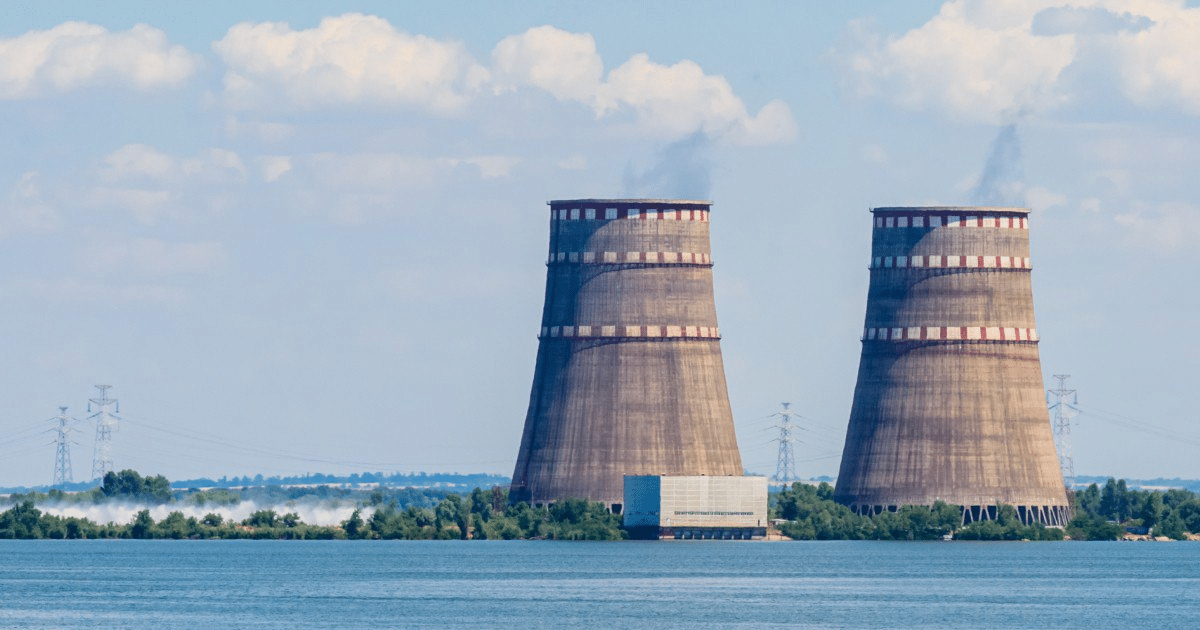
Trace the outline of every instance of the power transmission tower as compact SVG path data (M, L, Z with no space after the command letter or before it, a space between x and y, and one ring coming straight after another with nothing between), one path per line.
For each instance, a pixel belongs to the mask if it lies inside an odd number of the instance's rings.
M72 429L68 422L73 423L77 420L66 415L67 406L60 406L60 415L50 419L58 422L56 440L56 455L53 481L52 485L56 486L73 482L73 477L69 449L69 433Z
M1070 375L1053 375L1057 382L1057 387L1047 391L1047 402L1054 413L1053 421L1054 437L1058 451L1061 469L1064 481L1068 488L1074 488L1075 479L1071 441L1071 419L1078 414L1078 409L1074 406L1078 404L1076 389L1066 389L1066 382ZM1069 396L1073 398L1070 404L1064 400ZM1054 396L1054 402L1050 401L1050 396Z
M779 417L779 423L775 428L779 428L779 437L775 440L779 442L776 472L771 479L778 482L785 483L795 481L796 477L792 445L794 441L791 420L795 414L789 410L790 402L782 403L783 410L772 417Z
M112 431L120 419L115 413L119 413L119 405L117 399L109 399L106 391L112 387L108 385L95 385L101 391L98 398L89 399L88 411L91 412L94 405L98 411L88 418L96 422L96 434L93 459L92 476L94 480L102 479L106 473L113 471L113 465L111 457ZM111 406L114 411L108 411Z

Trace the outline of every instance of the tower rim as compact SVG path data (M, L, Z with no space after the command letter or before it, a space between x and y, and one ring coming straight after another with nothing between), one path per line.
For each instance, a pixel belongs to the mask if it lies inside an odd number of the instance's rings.
M871 213L921 213L926 212L930 213L951 212L977 212L1019 214L1030 215L1031 209L1026 207L1006 206L984 206L951 205L947 206L895 206L870 208Z
M659 205L663 204L697 206L710 206L714 203L709 200L677 199L661 198L585 198L583 199L566 199L552 200L546 201L547 205L560 205L590 203L646 204L655 204Z

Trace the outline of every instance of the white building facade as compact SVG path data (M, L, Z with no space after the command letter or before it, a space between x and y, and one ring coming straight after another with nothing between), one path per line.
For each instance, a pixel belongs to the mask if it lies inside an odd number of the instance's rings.
M766 477L626 475L624 479L624 525L634 538L719 539L750 539L763 537L766 531L768 491Z

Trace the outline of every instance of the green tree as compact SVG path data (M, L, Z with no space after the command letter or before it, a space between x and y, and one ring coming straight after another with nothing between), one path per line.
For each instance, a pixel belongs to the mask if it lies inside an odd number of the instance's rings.
M352 513L349 519L341 523L342 528L345 532L347 537L353 539L361 538L367 530L363 519L362 518L360 509L355 509Z
M278 516L274 510L259 510L252 513L241 523L246 526L258 528L272 528L277 526Z
M1156 536L1166 536L1176 540L1186 540L1184 523L1177 512L1171 511L1166 515L1156 527L1154 532Z
M155 523L152 518L148 509L143 509L137 513L133 521L129 530L129 537L137 539L145 539L154 538L155 531Z
M1101 511L1101 493L1097 484L1093 483L1085 489L1076 492L1076 503L1077 509L1091 515L1098 515Z
M1182 502L1177 507L1175 511L1183 521L1185 530L1195 534L1200 534L1200 500L1194 497L1190 499Z
M109 498L125 498L144 501L162 503L170 501L172 497L169 481L161 475L143 478L138 472L130 469L126 469L119 472L108 471L102 479L100 490L103 496Z
M1163 494L1158 492L1146 492L1139 502L1137 508L1133 515L1136 518L1141 519L1142 525L1150 529L1154 528L1159 522L1164 512Z
M1120 526L1106 520L1104 516L1098 515L1079 514L1066 526L1066 535L1075 540L1119 540L1124 534L1124 529Z
M193 532L192 523L189 523L187 518L180 511L172 511L158 525L158 529L162 537L176 539L188 538Z
M0 514L0 538L35 539L43 537L43 532L40 526L41 511L36 508L34 500L30 498L22 498L7 511Z

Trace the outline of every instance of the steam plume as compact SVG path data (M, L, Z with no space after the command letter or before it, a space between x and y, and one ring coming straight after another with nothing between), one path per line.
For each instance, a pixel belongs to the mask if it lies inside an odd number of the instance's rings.
M983 172L971 193L973 203L995 206L1024 206L1024 198L1022 182L1023 177L1021 140L1017 132L1017 122L1013 121L1002 126L993 142Z
M669 144L657 151L654 164L644 171L636 172L631 165L627 167L623 180L624 195L631 198L671 198L707 200L711 190L711 162L708 155L712 140L702 131L698 130L687 136Z

